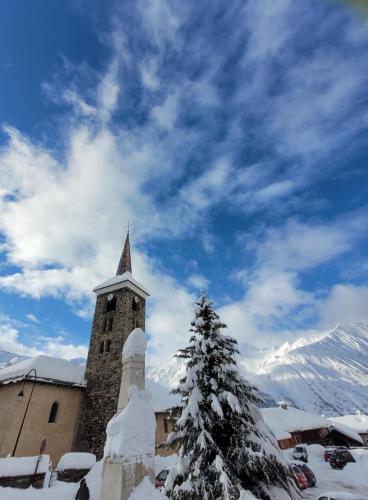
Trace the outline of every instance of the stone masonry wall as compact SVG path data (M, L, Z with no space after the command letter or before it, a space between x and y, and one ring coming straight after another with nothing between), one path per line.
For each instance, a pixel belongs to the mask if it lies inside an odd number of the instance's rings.
M97 298L86 368L87 387L81 405L76 436L73 447L75 451L93 452L99 460L102 456L106 435L106 427L108 422L117 411L122 369L122 350L127 337L136 326L145 330L145 299L137 295L127 287L112 292L117 301L115 311L107 312L108 297L109 293L99 295ZM106 321L112 320L112 330L105 332ZM106 351L110 342L109 352ZM104 352L100 353L103 345ZM138 296L138 301L134 299Z

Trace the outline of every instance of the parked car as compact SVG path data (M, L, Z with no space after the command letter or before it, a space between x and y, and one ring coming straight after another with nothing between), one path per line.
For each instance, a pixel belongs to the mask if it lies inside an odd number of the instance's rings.
M300 468L301 467L295 464L291 464L290 467L295 481L299 488L303 490L304 489L308 488L308 482L307 478L304 473Z
M155 488L158 488L160 489L165 486L164 485L168 475L170 469L164 469L156 476L155 481Z
M308 463L308 454L306 446L302 445L298 445L294 447L293 454L293 458L296 460L300 460L306 463L307 461Z
M306 477L308 482L308 486L311 487L315 487L317 483L316 477L312 469L309 467L304 463L299 465L300 468Z
M335 450L331 456L329 461L332 468L337 469L343 469L347 463L356 462L354 458L348 450L344 449L340 450Z
M333 447L326 447L324 453L324 459L327 463L330 459L330 458L334 451L342 449L346 449L346 447L344 446L337 446Z

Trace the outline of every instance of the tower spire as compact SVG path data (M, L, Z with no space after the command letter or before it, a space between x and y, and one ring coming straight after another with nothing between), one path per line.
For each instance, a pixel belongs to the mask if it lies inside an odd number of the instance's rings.
M126 238L122 254L119 263L116 275L121 275L127 272L128 272L132 273L131 258L130 246L129 233L129 224Z

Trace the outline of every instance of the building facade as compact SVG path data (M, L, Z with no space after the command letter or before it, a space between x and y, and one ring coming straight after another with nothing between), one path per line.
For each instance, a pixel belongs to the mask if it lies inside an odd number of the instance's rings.
M128 233L116 275L94 289L97 296L85 375L86 383L86 390L81 403L76 434L73 449L77 451L82 451L94 453L98 459L102 457L106 434L106 428L107 424L117 410L122 370L122 352L125 341L133 329L138 328L145 329L145 301L149 294L145 287L136 281L132 276L132 272L129 237Z
M0 456L5 458L8 454L16 456L35 456L39 454L42 437L46 437L46 447L45 452L50 455L54 466L56 466L61 456L71 450L80 401L84 389L83 368L74 366L67 361L43 356L38 356L1 370L0 387ZM31 369L32 375L27 376Z

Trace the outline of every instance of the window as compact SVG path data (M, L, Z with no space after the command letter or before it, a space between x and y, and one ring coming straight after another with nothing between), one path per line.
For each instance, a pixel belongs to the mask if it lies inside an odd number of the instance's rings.
M137 311L138 309L139 304L139 300L137 296L134 296L132 302L132 309L133 311Z
M105 352L110 352L111 345L111 341L109 338L106 343L105 350Z
M168 421L167 418L164 418L164 432L167 433L168 433L169 429L168 425Z
M49 417L48 423L55 423L58 411L58 402L54 402L51 407L51 409Z
M104 350L104 341L101 341L99 345L99 354L103 354Z
M106 318L104 322L104 326L103 330L104 332L108 332L112 331L113 322L113 318L112 317L110 318Z
M110 312L115 311L116 307L116 297L114 296L110 299L109 301L109 297L107 303L106 312Z

